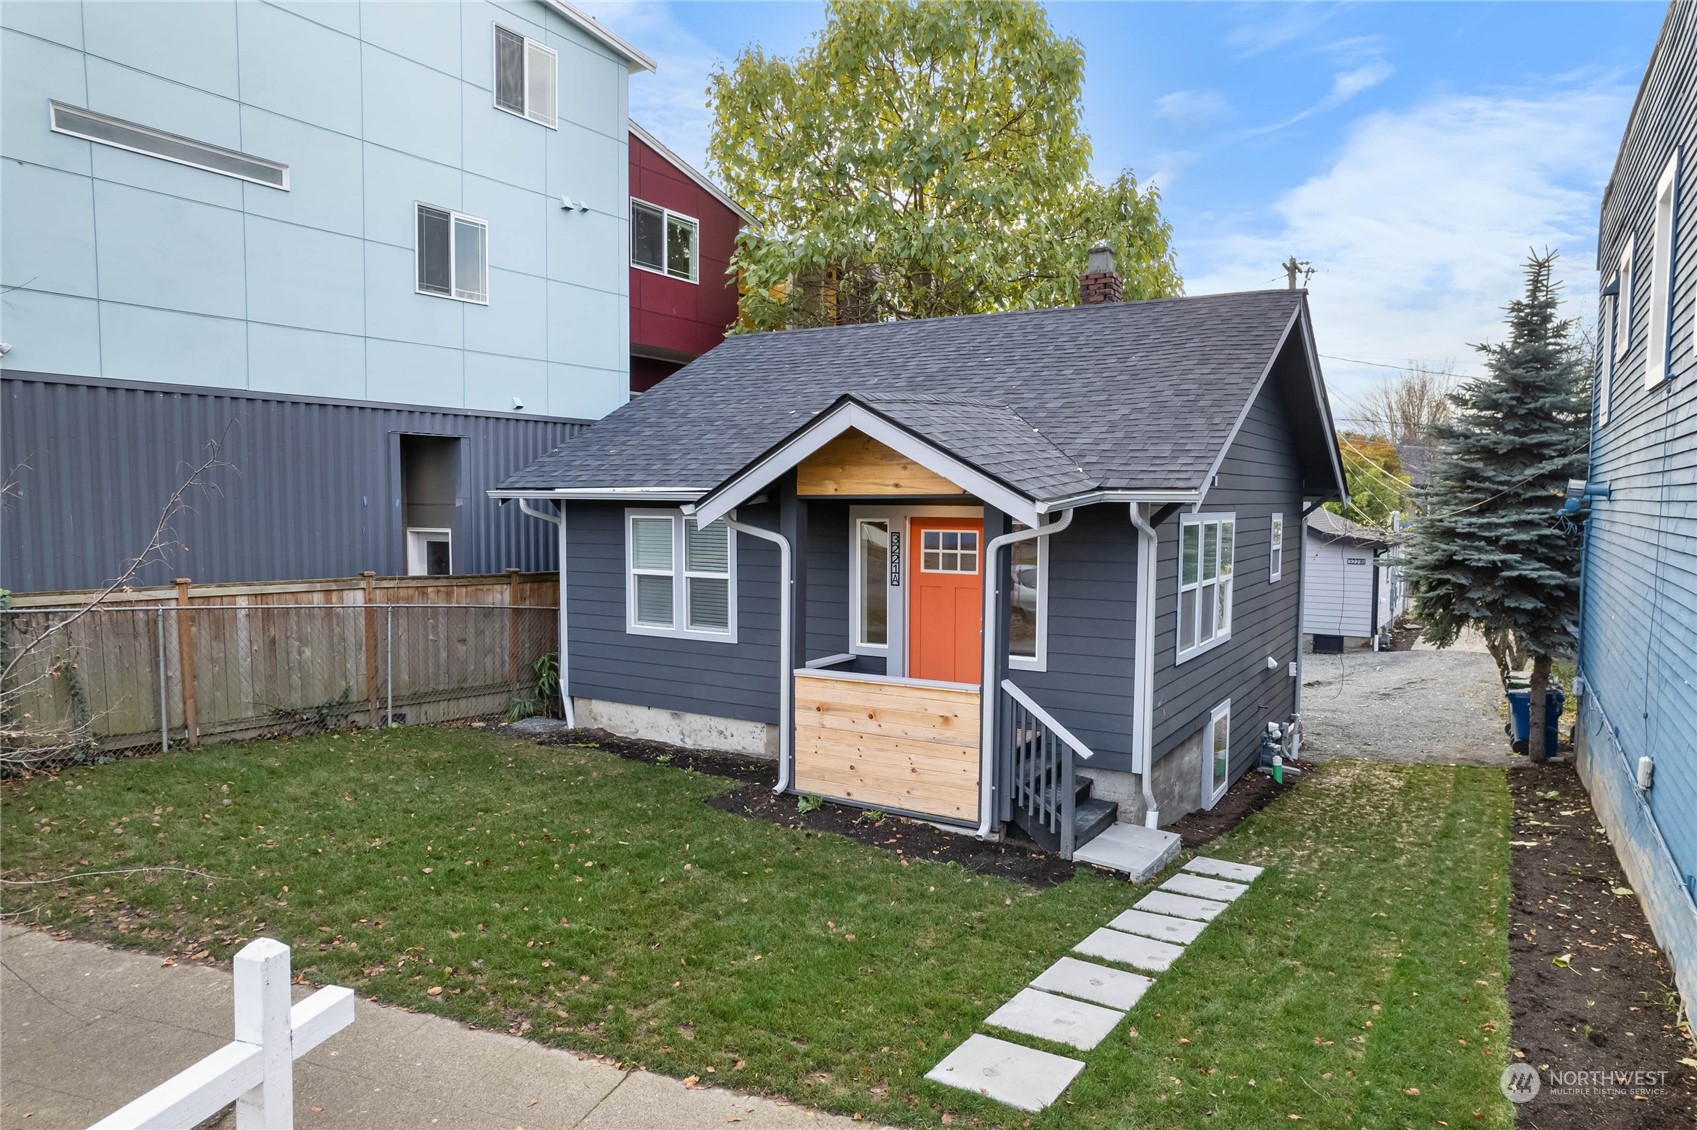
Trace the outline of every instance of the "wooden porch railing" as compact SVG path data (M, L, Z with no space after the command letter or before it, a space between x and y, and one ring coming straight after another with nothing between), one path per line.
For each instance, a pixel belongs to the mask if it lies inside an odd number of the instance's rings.
M1009 784L1013 805L1031 820L1059 836L1061 858L1071 860L1075 849L1077 786L1073 754L1088 760L1094 753L1009 679L1001 682L1007 725L1000 731L1007 746L1002 761L1010 767Z

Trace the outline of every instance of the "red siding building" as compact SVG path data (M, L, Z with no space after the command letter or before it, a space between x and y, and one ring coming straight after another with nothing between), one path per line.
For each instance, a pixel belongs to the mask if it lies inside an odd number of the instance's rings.
M629 126L629 178L631 201L630 334L630 392L641 393L720 342L738 314L736 281L727 272L739 229L753 219L718 188L633 121Z

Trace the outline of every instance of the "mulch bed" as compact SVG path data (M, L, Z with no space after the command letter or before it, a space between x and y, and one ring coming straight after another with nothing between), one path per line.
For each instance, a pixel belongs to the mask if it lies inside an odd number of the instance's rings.
M1672 972L1656 945L1637 899L1630 894L1619 864L1571 764L1557 762L1517 770L1507 775L1514 806L1510 939L1511 975L1508 991L1516 1059L1538 1067L1544 1088L1516 1112L1518 1125L1541 1130L1570 1127L1586 1130L1642 1130L1692 1126L1697 1116L1697 1076L1680 1059L1697 1058L1679 1021ZM1552 1071L1667 1072L1665 1085L1639 1099L1625 1093L1584 1094L1584 1087L1553 1086Z
M1263 808L1295 786L1301 776L1288 776L1282 785L1274 782L1271 776L1253 770L1239 779L1211 809L1192 812L1164 827L1180 834L1184 849L1195 850L1229 832L1250 815Z
M592 746L625 759L695 771L745 781L775 780L776 766L774 761L729 752L700 750L616 735L603 729L578 728L557 730L532 739L541 745Z

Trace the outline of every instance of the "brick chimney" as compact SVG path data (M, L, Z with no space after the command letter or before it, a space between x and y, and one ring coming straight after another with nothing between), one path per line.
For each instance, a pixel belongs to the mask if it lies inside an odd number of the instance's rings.
M1123 282L1114 270L1114 253L1107 243L1098 243L1090 249L1086 273L1080 277L1081 304L1087 305L1120 302L1123 294Z

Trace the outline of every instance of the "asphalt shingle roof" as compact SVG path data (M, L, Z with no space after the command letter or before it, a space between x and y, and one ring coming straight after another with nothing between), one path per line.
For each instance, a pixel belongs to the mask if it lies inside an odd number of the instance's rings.
M735 336L504 482L501 490L634 487L712 489L846 394L1038 498L1057 498L1081 489L1194 489L1200 487L1304 300L1302 291L1276 290Z

